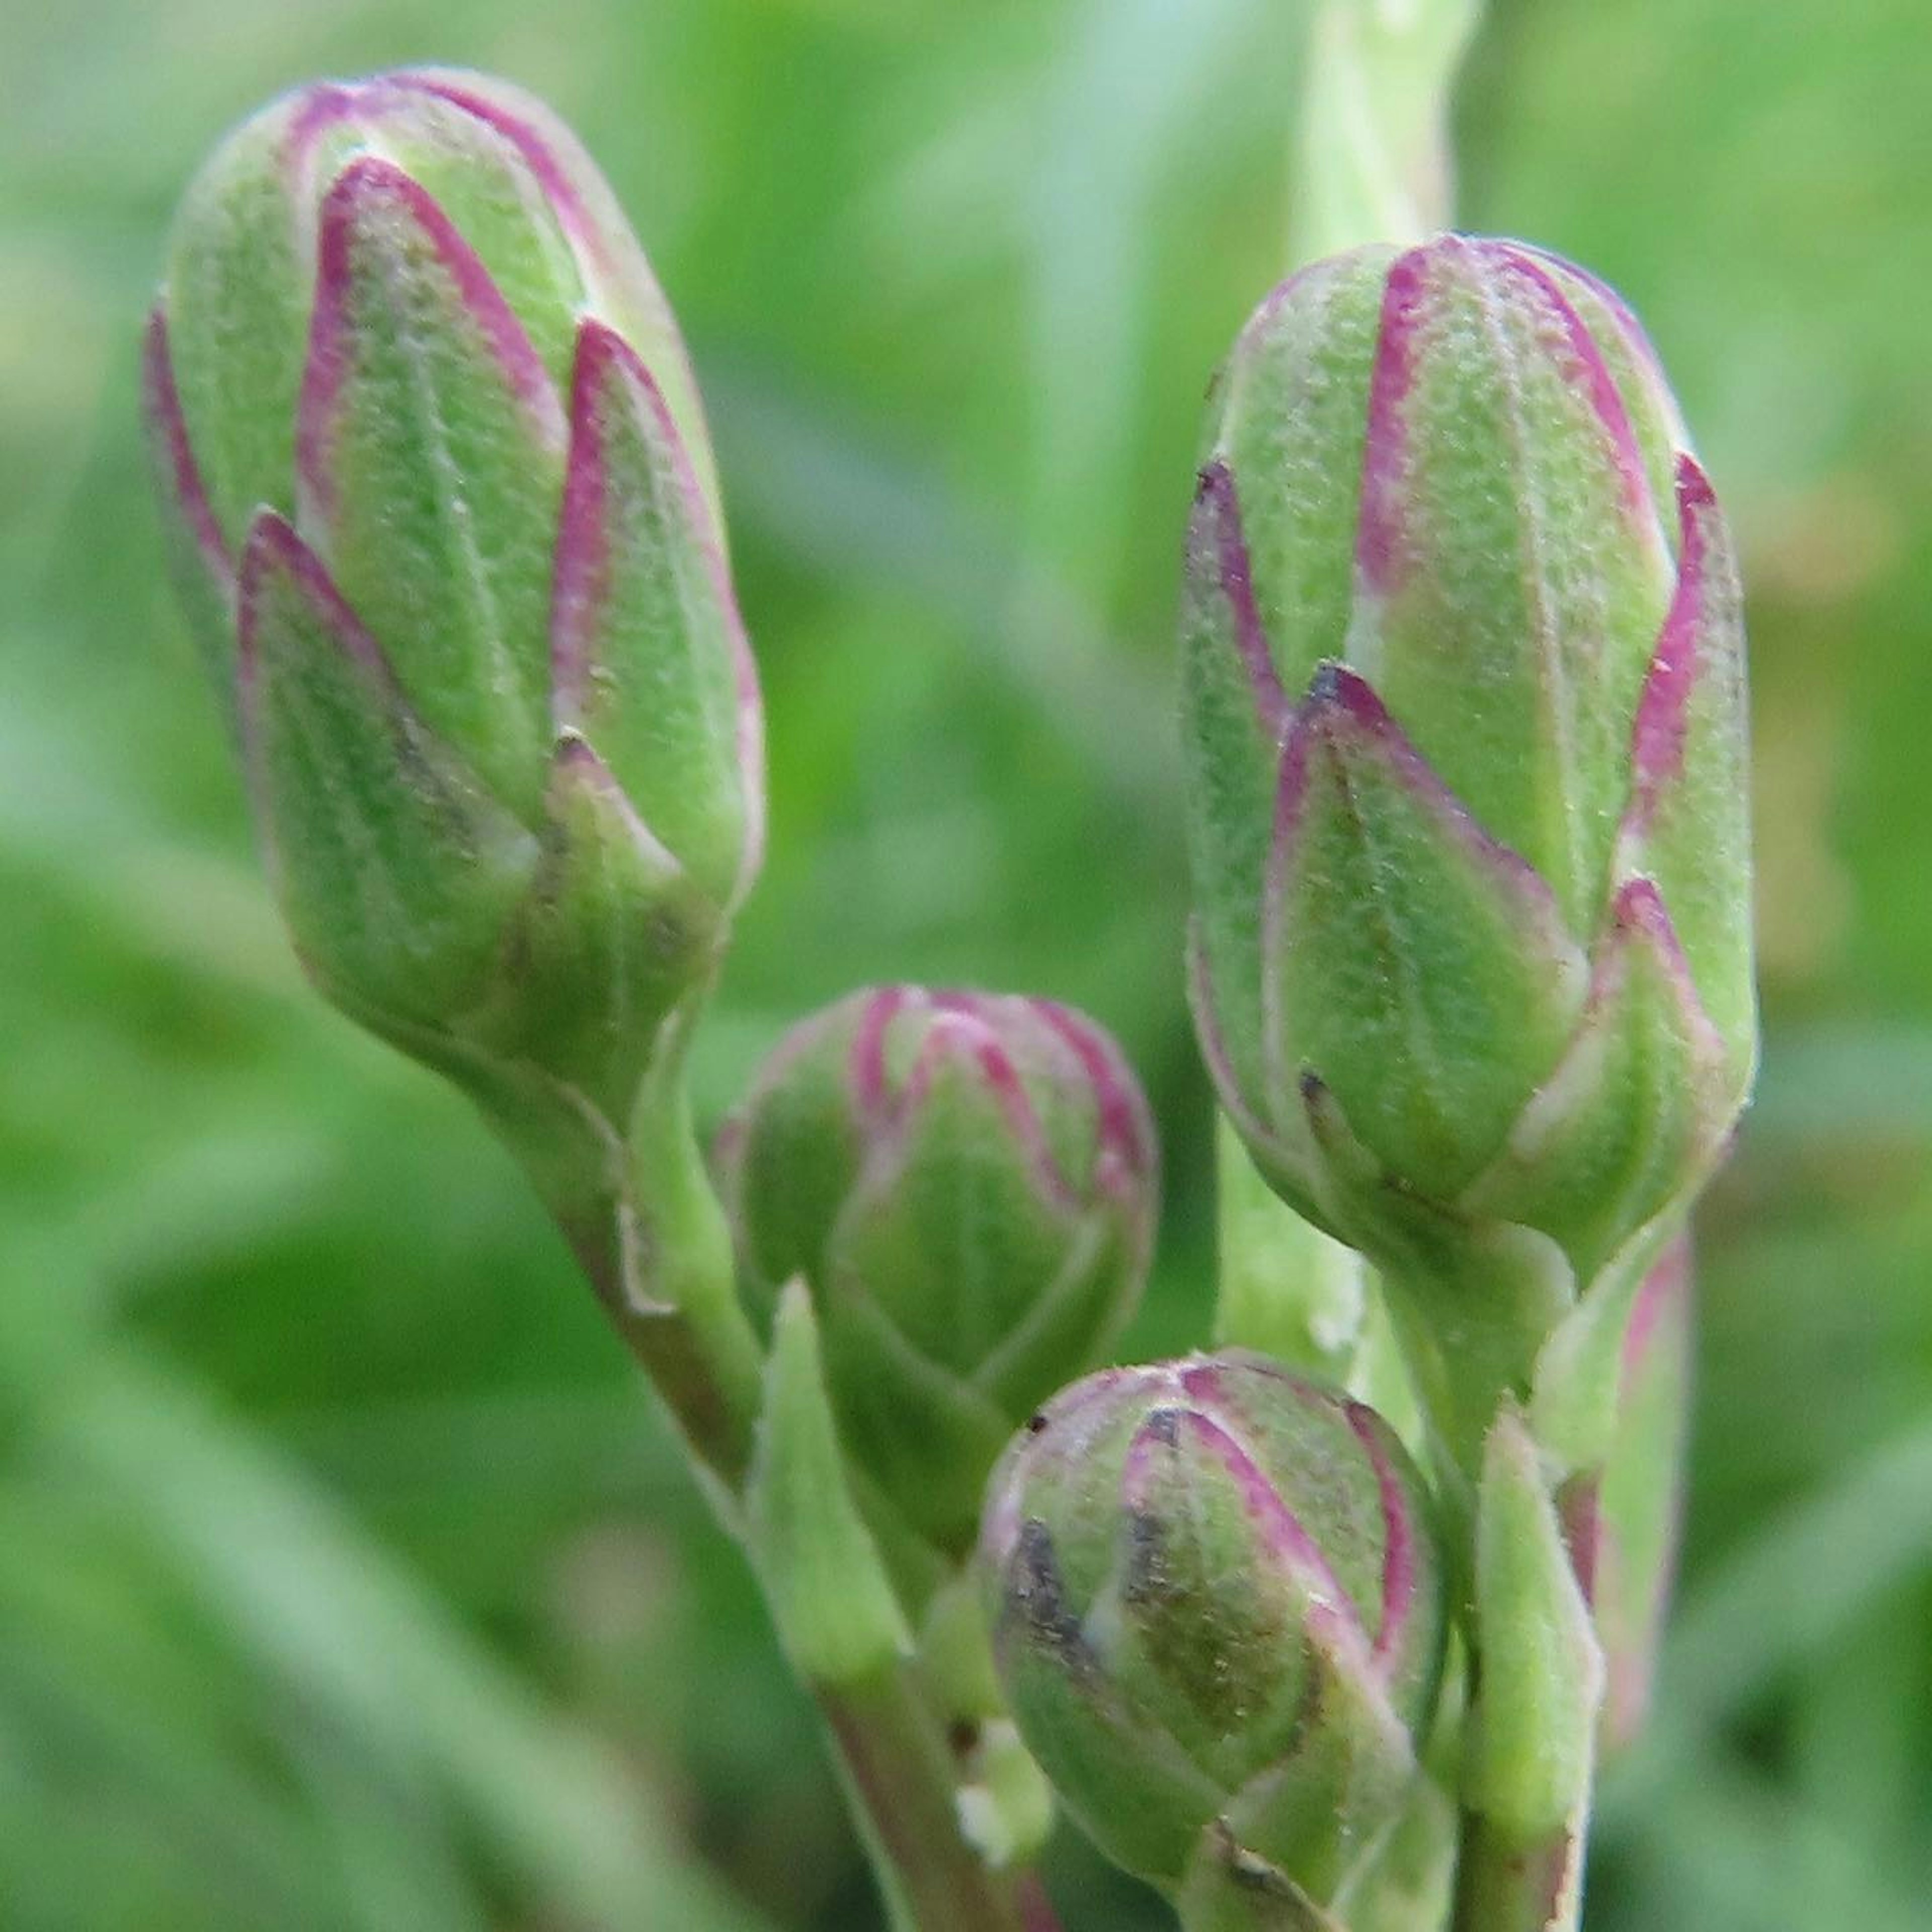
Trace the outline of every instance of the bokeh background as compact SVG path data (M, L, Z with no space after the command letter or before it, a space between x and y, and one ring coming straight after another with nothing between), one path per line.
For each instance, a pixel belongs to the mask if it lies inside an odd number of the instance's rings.
M1073 999L1121 1034L1155 1093L1172 1164L1162 1264L1136 1348L1184 1346L1206 1319L1208 1104L1184 1020L1169 645L1197 410L1210 368L1280 260L1299 9L1280 0L59 0L0 23L0 1922L15 1932L863 1932L877 1921L808 1712L782 1676L742 1567L709 1527L633 1375L512 1169L454 1097L328 1014L301 984L268 911L221 730L164 586L134 420L136 335L173 199L208 143L265 97L301 78L428 57L496 68L548 96L605 164L680 310L710 403L772 725L774 836L701 1069L714 1108L789 1018L857 982L895 975L1014 986ZM1459 104L1464 225L1523 233L1593 263L1647 316L1743 538L1752 603L1766 1054L1760 1102L1701 1225L1701 1374L1683 1594L1655 1736L1609 1785L1588 1919L1593 1932L1922 1932L1932 1924L1932 39L1922 1L1505 0L1484 27ZM1072 1932L1164 1922L1066 1836L1054 1865Z

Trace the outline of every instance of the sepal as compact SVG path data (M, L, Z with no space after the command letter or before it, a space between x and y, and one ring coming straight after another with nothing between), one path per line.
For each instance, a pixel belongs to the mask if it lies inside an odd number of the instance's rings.
M802 1677L814 1685L838 1689L863 1683L910 1653L913 1644L901 1607L847 1482L837 1429L826 1392L815 1318L803 1283L794 1282L781 1297L765 1372L763 1404L746 1502L747 1534L787 1653Z
M240 572L238 692L244 756L272 874L300 956L324 988L392 1018L443 1025L472 1010L488 992L506 922L537 871L538 842L500 806L405 701L387 658L338 591L320 561L276 512L264 510L252 530Z

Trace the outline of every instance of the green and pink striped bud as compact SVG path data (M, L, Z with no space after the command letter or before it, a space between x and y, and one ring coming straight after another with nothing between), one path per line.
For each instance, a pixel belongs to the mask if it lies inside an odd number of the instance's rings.
M322 989L364 1022L438 1064L547 1077L621 1122L664 1021L708 980L760 854L762 734L755 677L724 562L710 451L689 364L666 303L608 188L567 128L519 90L472 74L421 70L298 89L232 134L188 191L146 341L146 410L178 582L214 677L229 698L265 850L302 959Z
M1230 1843L1320 1906L1331 1903L1403 1807L1437 1700L1446 1627L1446 1586L1422 1479L1393 1430L1370 1408L1258 1354L1232 1351L1150 1366L1102 1370L1059 1395L1016 1438L989 1486L981 1546L998 1670L1021 1734L1069 1806L1112 1858L1171 1893L1184 1892L1203 1861L1226 1860Z
M1145 1100L1120 1049L1094 1022L1052 1000L894 986L856 993L799 1025L778 1047L719 1139L719 1165L748 1289L767 1309L788 1281L802 1278L818 1308L829 1384L846 1447L910 1526L943 1550L970 1547L987 1474L1014 1426L1058 1387L1098 1360L1138 1299L1149 1263L1157 1195L1156 1144Z
M1270 1182L1302 1214L1404 1274L1502 1228L1535 1230L1586 1284L1634 1234L1682 1207L1719 1160L1749 1088L1755 1059L1742 602L1730 537L1648 342L1624 303L1583 271L1522 244L1445 236L1409 250L1372 246L1316 264L1272 293L1244 330L1218 386L1190 532L1183 640L1195 911L1192 970L1199 1030L1222 1101Z

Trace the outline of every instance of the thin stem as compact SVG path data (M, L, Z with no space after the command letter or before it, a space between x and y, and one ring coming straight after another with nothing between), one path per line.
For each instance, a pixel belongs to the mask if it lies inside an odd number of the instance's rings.
M818 1700L836 1744L848 1798L859 1819L896 1932L1056 1932L1052 1913L1036 1885L1023 1875L995 1874L963 1835L956 1799L957 1773L954 1756L942 1725L921 1696L910 1666L896 1664L854 1685L818 1689Z
M1447 109L1453 77L1480 14L1480 0L1321 0L1311 22L1295 153L1288 252L1292 267L1370 242L1408 244L1447 224L1452 202Z

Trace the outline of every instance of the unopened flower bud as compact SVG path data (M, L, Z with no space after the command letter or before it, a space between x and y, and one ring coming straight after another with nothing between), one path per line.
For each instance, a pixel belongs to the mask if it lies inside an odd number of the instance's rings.
M1632 1234L1684 1203L1719 1159L1748 1089L1754 1058L1742 602L1729 536L1649 344L1624 304L1582 270L1521 244L1448 236L1406 250L1372 246L1316 264L1271 294L1243 332L1218 388L1191 531L1184 641L1198 1022L1222 1100L1269 1179L1292 1204L1332 1232L1408 1271L1415 1250L1489 1226L1537 1230L1586 1283Z
M1156 1193L1152 1125L1137 1083L1115 1044L1089 1019L1051 1001L899 986L857 993L802 1024L779 1046L720 1140L720 1165L748 1286L766 1303L788 1280L802 1276L818 1306L829 1383L848 1448L920 1534L948 1550L970 1546L986 1474L1014 1425L1056 1387L1096 1360L1137 1299L1148 1262Z
M1325 1904L1402 1807L1436 1700L1445 1630L1444 1583L1421 1479L1394 1432L1370 1408L1256 1354L1229 1352L1152 1366L1102 1370L1060 1394L1014 1441L989 1487L981 1546L1000 1675L1022 1736L1069 1805L1110 1857L1172 1892L1198 1860L1234 1846Z
M730 918L756 868L763 819L760 727L754 679L722 556L708 448L689 367L669 310L609 190L567 128L519 90L475 74L421 70L298 89L231 134L187 195L146 340L146 410L178 582L207 658L231 705L264 845L301 958L321 988L364 1023L450 1070L533 1067L620 1120L664 1018L712 974Z

